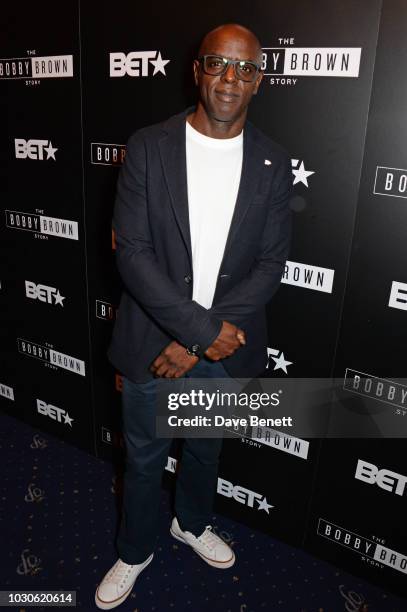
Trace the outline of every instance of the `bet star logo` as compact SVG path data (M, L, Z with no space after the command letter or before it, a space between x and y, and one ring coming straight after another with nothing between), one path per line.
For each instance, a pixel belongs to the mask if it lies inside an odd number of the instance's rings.
M72 428L72 423L74 419L69 416L68 412L58 407L48 403L40 399L36 399L37 407L37 412L54 420L60 423L67 424Z
M109 54L110 66L110 77L122 77L126 76L135 77L146 77L150 76L150 64L155 67L152 76L160 73L166 76L165 66L171 61L167 59L163 59L160 51L134 51L129 53L119 52L114 52Z
M26 296L31 299L38 300L50 304L59 305L64 308L63 300L66 300L65 296L62 296L59 289L41 284L37 284L31 281L26 280L25 283L26 292Z
M253 509L262 510L266 512L269 516L269 510L275 507L268 503L266 497L261 494L243 487L239 485L235 485L231 482L218 476L217 489L217 493L228 498L232 498L237 502ZM257 508L254 502L258 504Z
M56 162L55 154L58 148L53 147L52 142L47 140L33 139L28 140L22 139L15 139L15 153L16 159L24 159L28 158L34 160L47 160L51 158ZM47 154L47 158L44 158L44 150Z

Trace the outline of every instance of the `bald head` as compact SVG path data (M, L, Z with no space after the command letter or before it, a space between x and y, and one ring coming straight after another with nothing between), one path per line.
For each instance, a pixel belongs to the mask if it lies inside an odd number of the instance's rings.
M195 83L199 90L199 100L190 124L207 136L218 138L232 138L240 133L246 120L248 106L253 95L257 94L263 75L261 68L262 60L262 51L258 38L248 28L232 23L219 26L205 35L200 46L198 58L194 60L193 65ZM248 64L255 64L257 68ZM206 56L205 60L201 56Z
M252 31L245 27L238 24L231 23L219 26L207 33L201 43L199 50L199 56L215 53L219 44L232 41L245 47L250 50L250 57L244 58L253 60L257 63L261 64L262 60L262 49L259 41L257 37Z

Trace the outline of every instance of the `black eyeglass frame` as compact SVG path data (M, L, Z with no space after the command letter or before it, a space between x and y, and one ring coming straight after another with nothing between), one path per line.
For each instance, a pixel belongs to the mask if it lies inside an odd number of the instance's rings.
M210 76L221 76L226 73L230 65L234 65L234 71L237 78L245 82L254 82L256 78L261 72L261 66L251 60L232 60L219 55L211 54L207 54L196 58L200 63L205 74L207 74ZM224 65L222 71L215 75L210 73L205 70L205 62L207 57L217 58L221 59ZM253 78L249 80L244 79L238 75L236 68L237 64L250 64L256 68Z

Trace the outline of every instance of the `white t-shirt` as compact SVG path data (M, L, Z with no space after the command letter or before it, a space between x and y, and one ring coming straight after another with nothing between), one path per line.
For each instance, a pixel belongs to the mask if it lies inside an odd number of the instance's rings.
M231 221L233 214L240 181L243 155L243 130L238 136L227 139L213 138L203 135L186 122L186 151L188 198L193 270L193 299L206 308L211 307Z

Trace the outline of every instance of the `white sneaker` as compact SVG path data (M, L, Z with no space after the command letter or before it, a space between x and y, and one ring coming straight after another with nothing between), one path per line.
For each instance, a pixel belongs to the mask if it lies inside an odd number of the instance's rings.
M182 531L176 517L174 517L171 525L170 532L176 539L190 545L199 556L211 566L224 569L231 567L235 562L235 555L232 549L219 537L212 531L212 526L208 525L203 533L198 537L188 531Z
M134 565L125 564L120 558L107 573L97 588L95 595L95 602L97 607L103 610L109 610L119 605L127 598L131 591L138 576L145 567L150 563L153 558L153 552L143 563Z

